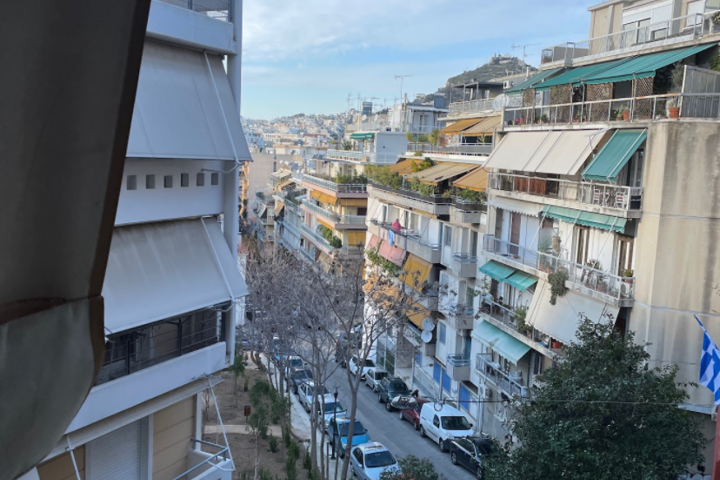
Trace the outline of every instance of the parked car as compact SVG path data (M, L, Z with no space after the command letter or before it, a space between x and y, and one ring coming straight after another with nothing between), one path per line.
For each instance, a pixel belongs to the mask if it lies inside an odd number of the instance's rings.
M346 368L347 364L346 363L347 357L355 351L359 350L362 346L362 331L358 329L349 333L344 332L339 334L336 339L335 361L339 363L342 368Z
M322 405L318 405L318 418L322 418L322 425L317 426L327 430L329 420L334 417L345 417L347 413L342 403L335 401L334 396L326 394L322 400L323 401Z
M438 410L435 403L428 402L422 405L420 415L420 433L421 437L428 437L437 442L441 451L445 451L445 446L444 441L473 435L472 424L467 419L462 412L449 405L442 405L442 409Z
M387 377L382 379L377 388L378 402L385 403L385 407L387 411L393 411L394 409L390 403L396 396L409 396L410 391L405 382L401 378L395 377Z
M399 416L400 420L406 420L412 424L415 430L419 430L420 426L420 412L423 404L430 402L431 400L427 398L416 398L417 404L415 407L401 410Z
M285 363L289 372L297 369L301 369L305 366L305 362L297 355L290 355L285 358Z
M289 375L288 380L288 391L292 390L293 393L298 394L300 385L305 382L313 380L313 375L311 369L296 369Z
M335 443L335 448L340 458L344 458L349 442L351 447L369 442L370 437L362 423L358 420L355 420L354 425L353 437L350 443L348 439L350 420L346 415L342 417L333 417L329 419L327 431L328 435L328 443Z
M493 445L490 439L476 435L463 438L459 438L445 441L445 447L450 453L451 462L455 465L461 465L477 475L478 480L484 479L484 470L482 464L482 457L492 454Z
M388 449L378 442L370 442L357 446L352 450L351 459L351 468L354 475L361 480L379 480L382 473L386 471L395 471L401 474L401 470L396 459Z
M348 363L348 368L353 375L357 375L360 374L360 379L365 381L366 375L368 370L375 367L375 363L372 359L368 358L363 361L363 360L356 355L353 355L350 359Z
M306 412L310 413L314 400L315 395L314 391L315 383L311 381L304 381L299 387L299 401L301 405L302 405ZM330 393L326 387L320 386L318 394L320 397L324 397L324 395L329 395Z
M377 391L377 387L382 379L388 376L389 374L388 372L380 367L375 367L367 370L366 376L365 378L366 386L372 388L374 393Z

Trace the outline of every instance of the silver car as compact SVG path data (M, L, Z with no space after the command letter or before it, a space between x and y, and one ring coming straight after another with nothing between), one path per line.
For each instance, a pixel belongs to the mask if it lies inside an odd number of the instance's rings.
M369 442L357 446L352 450L351 457L351 467L354 475L361 480L379 480L381 475L384 471L391 470L401 474L401 470L395 458L389 450L381 444L377 442Z
M365 380L366 386L372 388L373 392L377 392L377 387L382 379L388 376L390 374L382 368L378 367L374 367L367 370Z
M301 405L302 405L306 412L310 413L311 407L314 403L314 391L315 385L313 381L308 381L302 383L299 388L298 399ZM320 386L318 394L321 399L326 395L330 394L326 387Z

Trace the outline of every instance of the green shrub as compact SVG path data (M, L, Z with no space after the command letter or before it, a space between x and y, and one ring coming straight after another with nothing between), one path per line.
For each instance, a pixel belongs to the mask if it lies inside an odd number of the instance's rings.
M305 455L303 461L303 466L309 473L312 467L312 464L309 450L305 450Z
M293 460L297 460L297 458L299 458L300 451L299 446L296 442L292 441L291 442L288 448L288 456L289 458L293 458Z
M278 439L270 434L269 441L269 446L270 450L272 453L276 453L278 449Z
M291 427L287 427L283 428L283 437L286 448L290 446L292 440L291 435Z
M296 480L297 476L296 470L295 459L291 457L288 457L286 461L285 467L286 475L287 480Z
M263 468L260 468L259 475L260 480L274 480L273 476L270 471L267 470Z
M569 278L566 270L559 269L555 272L553 272L548 275L548 280L551 286L551 296L549 301L553 305L557 304L556 303L557 296L564 296L568 289L565 285L565 281Z

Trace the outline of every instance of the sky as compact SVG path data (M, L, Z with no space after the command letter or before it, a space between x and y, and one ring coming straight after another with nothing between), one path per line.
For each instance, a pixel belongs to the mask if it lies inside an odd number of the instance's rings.
M401 97L401 82L395 75L412 75L403 80L402 90L411 99L418 93L430 93L443 86L448 78L487 63L495 53L509 53L522 59L522 48L512 49L513 45L531 44L526 49L528 64L538 67L541 49L556 44L587 39L589 32L590 13L586 9L602 0L244 0L243 27L243 58L242 115L247 118L268 119L299 113L338 113L358 104L357 97L391 105Z

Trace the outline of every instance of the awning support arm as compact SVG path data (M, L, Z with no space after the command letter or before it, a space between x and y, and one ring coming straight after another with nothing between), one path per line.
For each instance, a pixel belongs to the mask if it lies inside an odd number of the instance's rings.
M204 54L209 73L212 81L218 103L219 104L228 136L233 152L234 159L236 164L235 167L223 173L229 173L236 169L240 166L240 162L235 145L227 119L226 113L222 103L214 76L208 57L206 50Z
M69 435L66 435L66 439L68 446L69 451L75 472L76 476L78 480L82 480L79 471L76 460L74 454L73 447L70 440Z

